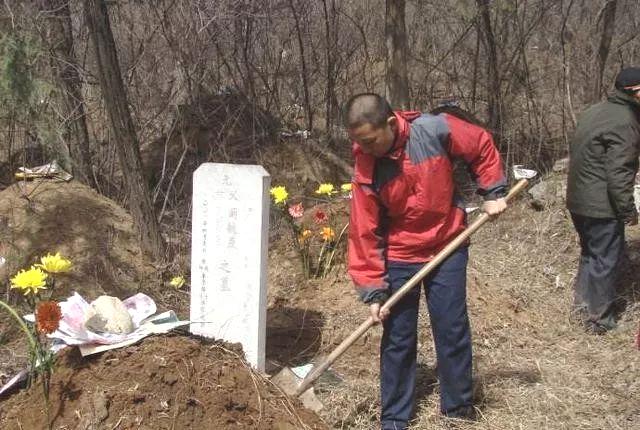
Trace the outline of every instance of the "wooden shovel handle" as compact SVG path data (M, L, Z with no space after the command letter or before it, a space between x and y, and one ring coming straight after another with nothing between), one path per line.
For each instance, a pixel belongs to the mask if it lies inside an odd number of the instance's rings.
M388 310L413 288L429 273L441 263L467 240L476 231L492 217L484 212L470 225L440 251L434 258L424 265L421 269L387 300L381 308L381 310ZM338 346L330 353L324 361L315 365L298 387L296 391L297 396L305 392L324 372L334 361L338 358L374 324L373 317L369 316L369 318L365 321L354 331ZM509 202L526 187L528 181L525 179L520 179L510 190L505 199Z

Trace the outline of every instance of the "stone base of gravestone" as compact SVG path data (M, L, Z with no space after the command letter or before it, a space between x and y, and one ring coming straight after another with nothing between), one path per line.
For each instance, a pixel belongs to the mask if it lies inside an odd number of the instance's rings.
M193 187L190 331L195 334L242 344L247 361L258 370L264 371L266 327L266 272L268 239L270 175L260 166L205 163L194 172Z

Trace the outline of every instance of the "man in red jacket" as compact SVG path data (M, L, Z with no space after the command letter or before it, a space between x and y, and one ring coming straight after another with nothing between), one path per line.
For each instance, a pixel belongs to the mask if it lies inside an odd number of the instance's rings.
M465 213L462 201L456 193L452 173L452 158L462 158L470 167L477 179L478 191L484 198L483 211L495 216L506 208L504 197L506 184L501 161L490 134L486 130L448 114L433 115L416 112L394 112L385 99L376 94L366 93L354 96L348 101L345 111L345 123L353 145L355 164L352 192L348 253L348 270L363 302L369 305L371 314L376 322L382 321L384 329L380 352L381 406L381 429L405 429L412 414L415 400L417 323L420 287L416 287L394 306L390 313L380 311L381 305L465 227ZM474 416L472 401L472 356L470 331L466 305L466 272L468 249L464 247L454 253L423 281L434 338L441 395L441 411L445 416L467 418Z

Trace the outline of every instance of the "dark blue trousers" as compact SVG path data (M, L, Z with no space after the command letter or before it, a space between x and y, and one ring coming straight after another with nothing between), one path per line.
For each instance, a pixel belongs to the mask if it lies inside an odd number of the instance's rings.
M437 367L441 396L441 412L445 414L452 413L458 408L472 406L472 352L470 330L466 304L466 269L469 249L465 247L454 253L423 281L410 292L391 309L391 314L383 324L384 330L381 345L381 423L383 429L405 429L413 413L415 400L417 337L417 324L421 287L424 287L433 333L437 358ZM424 266L399 262L388 262L388 273L392 291L396 291Z
M611 218L605 219L593 218L571 213L572 219L580 239L581 252L575 286L574 305L576 309L585 309L587 314L587 322L592 323L607 329L615 328L614 303L616 296L616 286L620 264L624 251L624 224L621 220Z

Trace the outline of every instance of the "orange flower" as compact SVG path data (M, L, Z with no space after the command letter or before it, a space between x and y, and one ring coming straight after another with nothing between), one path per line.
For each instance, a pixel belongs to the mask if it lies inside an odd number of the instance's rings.
M323 211L319 209L314 214L314 222L318 224L321 224L327 222L328 218L327 214Z
M335 233L332 228L328 227L324 227L320 233L324 241L330 241L335 237Z
M299 236L299 241L301 244L305 242L312 234L311 230L307 229L304 229Z
M61 309L58 303L51 301L42 301L37 304L36 311L36 327L38 332L45 334L50 334L54 332L58 329L60 321L62 317Z

